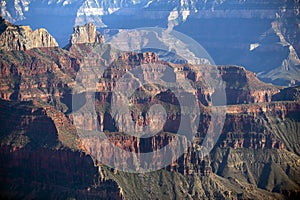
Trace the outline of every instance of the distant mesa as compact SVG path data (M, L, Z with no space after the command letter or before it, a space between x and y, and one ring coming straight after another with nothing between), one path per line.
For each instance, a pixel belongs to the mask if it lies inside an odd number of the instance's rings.
M58 44L53 36L48 33L46 29L43 28L32 31L32 29L28 26L21 26L13 25L11 24L2 17L0 15L0 49L3 50L9 51L16 50L28 50L33 48L50 47L58 47Z

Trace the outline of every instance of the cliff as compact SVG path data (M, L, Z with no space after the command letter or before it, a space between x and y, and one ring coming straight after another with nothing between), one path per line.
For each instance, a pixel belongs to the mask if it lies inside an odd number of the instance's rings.
M279 88L274 86L270 84L267 84L259 80L255 73L249 71L242 67L234 66L224 66L219 68L220 69L223 80L226 84L227 104L232 105L236 104L251 103L257 103L272 102L272 96L276 94L280 91Z
M280 92L280 93L274 95L272 99L275 101L299 101L300 99L300 87L298 86L294 87L291 87L282 89Z
M4 51L1 53L0 68L0 82L1 86L0 91L0 95L2 99L11 100L28 100L36 98L42 99L45 101L55 101L55 96L58 97L65 89L68 90L76 76L76 70L78 70L79 64L79 60L68 52L61 49L36 48L25 51Z
M104 37L98 32L97 32L95 24L89 23L83 26L76 26L73 31L73 33L70 40L70 44L77 44L88 43L92 44L97 43L103 43L104 41Z
M44 107L37 102L13 102L0 100L0 119L1 133L0 153L1 157L0 176L0 180L6 183L0 187L0 198L39 198L43 197L52 198L68 198L74 196L82 198L92 198L96 196L105 199L109 198L122 199L117 183L111 180L102 180L99 176L97 167L95 167L92 159L87 155L80 151L78 142L75 135L76 131L70 132L70 126L64 114L57 114L60 112L49 107ZM15 192L10 192L12 186Z
M48 47L57 47L58 45L55 39L48 33L46 29L41 28L34 31L33 32L29 26L19 26L13 25L6 21L4 18L0 17L0 49L7 51L18 50L28 50L33 48Z
M25 147L30 148L39 148L45 146L49 148L54 148L59 145L60 141L58 139L57 128L51 119L45 114L41 108L33 106L32 102L25 102L21 103L17 102L9 102L1 100L0 103L0 107L1 117L0 124L2 128L1 134L2 138L1 142L1 146L5 145L10 146L16 149Z

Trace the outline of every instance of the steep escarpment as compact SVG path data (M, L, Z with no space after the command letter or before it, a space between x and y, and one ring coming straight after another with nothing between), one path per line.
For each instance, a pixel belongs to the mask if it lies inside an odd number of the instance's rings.
M22 102L14 101L8 101L0 100L1 123L1 145L11 146L15 148L37 148L46 147L50 149L58 149L64 147L62 146L75 150L79 148L78 136L76 134L76 130L69 119L61 112L52 106L37 102L38 101L26 101Z
M90 157L79 152L75 152L68 150L52 150L44 148L34 150L22 149L12 149L6 146L0 146L1 163L0 170L1 172L0 179L3 183L0 188L1 193L0 196L3 199L21 199L28 198L33 199L37 198L66 199L70 198L91 199L109 199L122 199L122 195L117 183L112 180L102 181L99 179L98 170L94 165Z
M104 181L99 177L98 170L94 165L93 160L87 155L81 152L74 130L71 132L63 114L58 115L56 110L51 114L49 108L45 108L37 102L14 102L0 100L0 123L1 127L0 136L1 140L0 149L0 158L1 162L0 173L0 180L6 184L0 186L1 198L57 198L68 198L72 197L93 199L95 196L105 199L109 198L118 199L123 199L117 184L113 181Z
M233 66L227 67L220 67L222 78L226 85L227 104L235 104L252 103L256 103L271 102L273 95L278 93L280 90L272 85L266 84L260 81L255 74L249 71L242 67Z
M292 152L299 155L298 139L299 135L298 128L299 124L298 119L299 103L293 102L272 103L260 105L230 106L227 109L228 116L224 126L224 131L227 135L224 140L224 144L222 146L229 146L233 148L262 148L260 149L268 148L287 149ZM286 134L286 129L281 129L286 125L292 134Z
M26 146L31 146L32 148L36 148L46 146L49 148L54 148L59 145L59 141L57 137L57 131L55 126L53 122L43 111L43 109L36 107L31 102L25 103L13 102L9 102L1 100L0 104L1 120L1 146L6 145L11 146L15 148L22 148Z
M299 101L300 99L300 87L292 87L288 88L285 88L280 91L281 92L276 94L271 98L275 101Z
M46 29L41 28L34 31L33 32L29 26L19 26L13 25L8 22L3 18L0 15L0 42L0 49L3 50L7 51L18 50L28 50L33 48L48 47L57 47L58 45L55 39L48 33Z

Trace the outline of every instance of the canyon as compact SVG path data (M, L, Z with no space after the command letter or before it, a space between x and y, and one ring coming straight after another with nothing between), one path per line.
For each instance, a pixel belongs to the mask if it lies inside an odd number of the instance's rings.
M240 66L216 66L217 74L224 83L226 95L226 110L224 124L220 135L209 154L203 155L202 147L210 127L213 122L214 96L217 92L204 80L209 68L214 67L204 63L197 67L189 63L177 64L161 60L157 54L152 52L123 52L106 43L103 37L92 23L75 27L69 43L64 49L57 46L54 38L45 31L40 34L33 34L31 29L13 25L1 18L0 36L2 44L0 50L1 57L0 64L0 143L0 178L3 184L0 188L2 198L45 198L64 199L68 198L101 199L276 199L289 199L298 198L300 194L300 121L299 85L285 88L265 83L259 80L256 74ZM133 156L113 157L115 146L140 157L141 153L157 151L167 146L166 154L173 154L179 146L184 146L184 142L176 146L169 145L178 135L179 125L185 118L189 105L180 104L176 95L165 87L153 84L139 87L130 97L129 117L118 109L114 111L111 105L118 82L128 75L134 77L137 68L141 76L155 79L167 69L174 82L179 84L181 80L185 80L193 87L189 90L180 91L177 95L182 96L193 94L196 98L200 113L197 128L189 145L181 156L168 165L159 170L145 173L129 173L122 170L129 165L138 168L145 165ZM121 131L128 126L134 132L142 132L143 128L155 123L154 119L161 121L165 118L165 123L156 135L148 138L140 138ZM149 108L157 103L165 109L165 116L155 112L150 116ZM104 146L101 136L87 133L96 130L104 133L111 145ZM153 157L154 163L160 163L166 155L157 153ZM114 163L115 168L104 165L114 159L123 161ZM134 79L128 82L127 91L134 83ZM96 112L89 112L89 105ZM93 106L85 102L95 101ZM123 96L117 96L121 101ZM91 80L97 80L94 84Z
M46 1L28 0L15 0L11 1L1 0L0 14L12 23L29 25L35 29L46 28L56 39L61 47L67 45L73 26L82 25L92 22L107 38L113 36L118 29L133 29L145 27L155 27L172 28L194 39L206 49L217 65L229 65L234 64L244 66L248 70L255 72L261 80L278 85L290 86L299 85L299 67L300 63L299 54L299 1L295 0L278 1L266 0L262 1L236 0L171 0L166 2L157 0L124 0L120 1L102 0L81 0L77 1L71 0L50 0Z

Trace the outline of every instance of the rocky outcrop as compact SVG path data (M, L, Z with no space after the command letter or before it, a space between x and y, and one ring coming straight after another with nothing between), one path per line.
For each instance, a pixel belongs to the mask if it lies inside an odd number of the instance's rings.
M48 33L46 29L41 28L34 31L33 32L29 26L19 26L13 25L11 24L1 17L0 20L0 31L0 49L7 51L18 50L28 50L33 48L48 47L57 47L58 45L55 39Z
M41 28L34 31L33 30L32 37L33 37L32 44L32 48L45 47L57 47L58 45L54 37L51 36L46 29L42 28Z
M131 52L126 52L128 53L123 53L119 58L120 61L124 61L132 65L133 67L136 66L143 64L153 63L157 63L159 60L158 55L152 52L137 53Z
M98 32L97 32L95 24L89 23L83 26L76 26L73 31L73 33L70 40L70 44L77 44L88 43L92 44L97 43L103 43L104 41L104 37Z
M223 66L219 68L219 69L223 79L226 85L227 104L231 105L238 104L257 103L272 102L272 96L280 92L279 88L272 85L266 84L258 79L255 73L251 72L247 70L243 67L235 66Z
M57 130L58 138L59 141L61 141L63 145L71 149L77 149L79 145L79 140L77 134L76 128L72 123L70 119L63 113L51 106L46 106L48 107L43 106L43 109L45 113L53 122Z
M297 87L293 87L285 88L280 91L281 92L276 94L271 98L275 101L300 101L300 88L298 85Z

